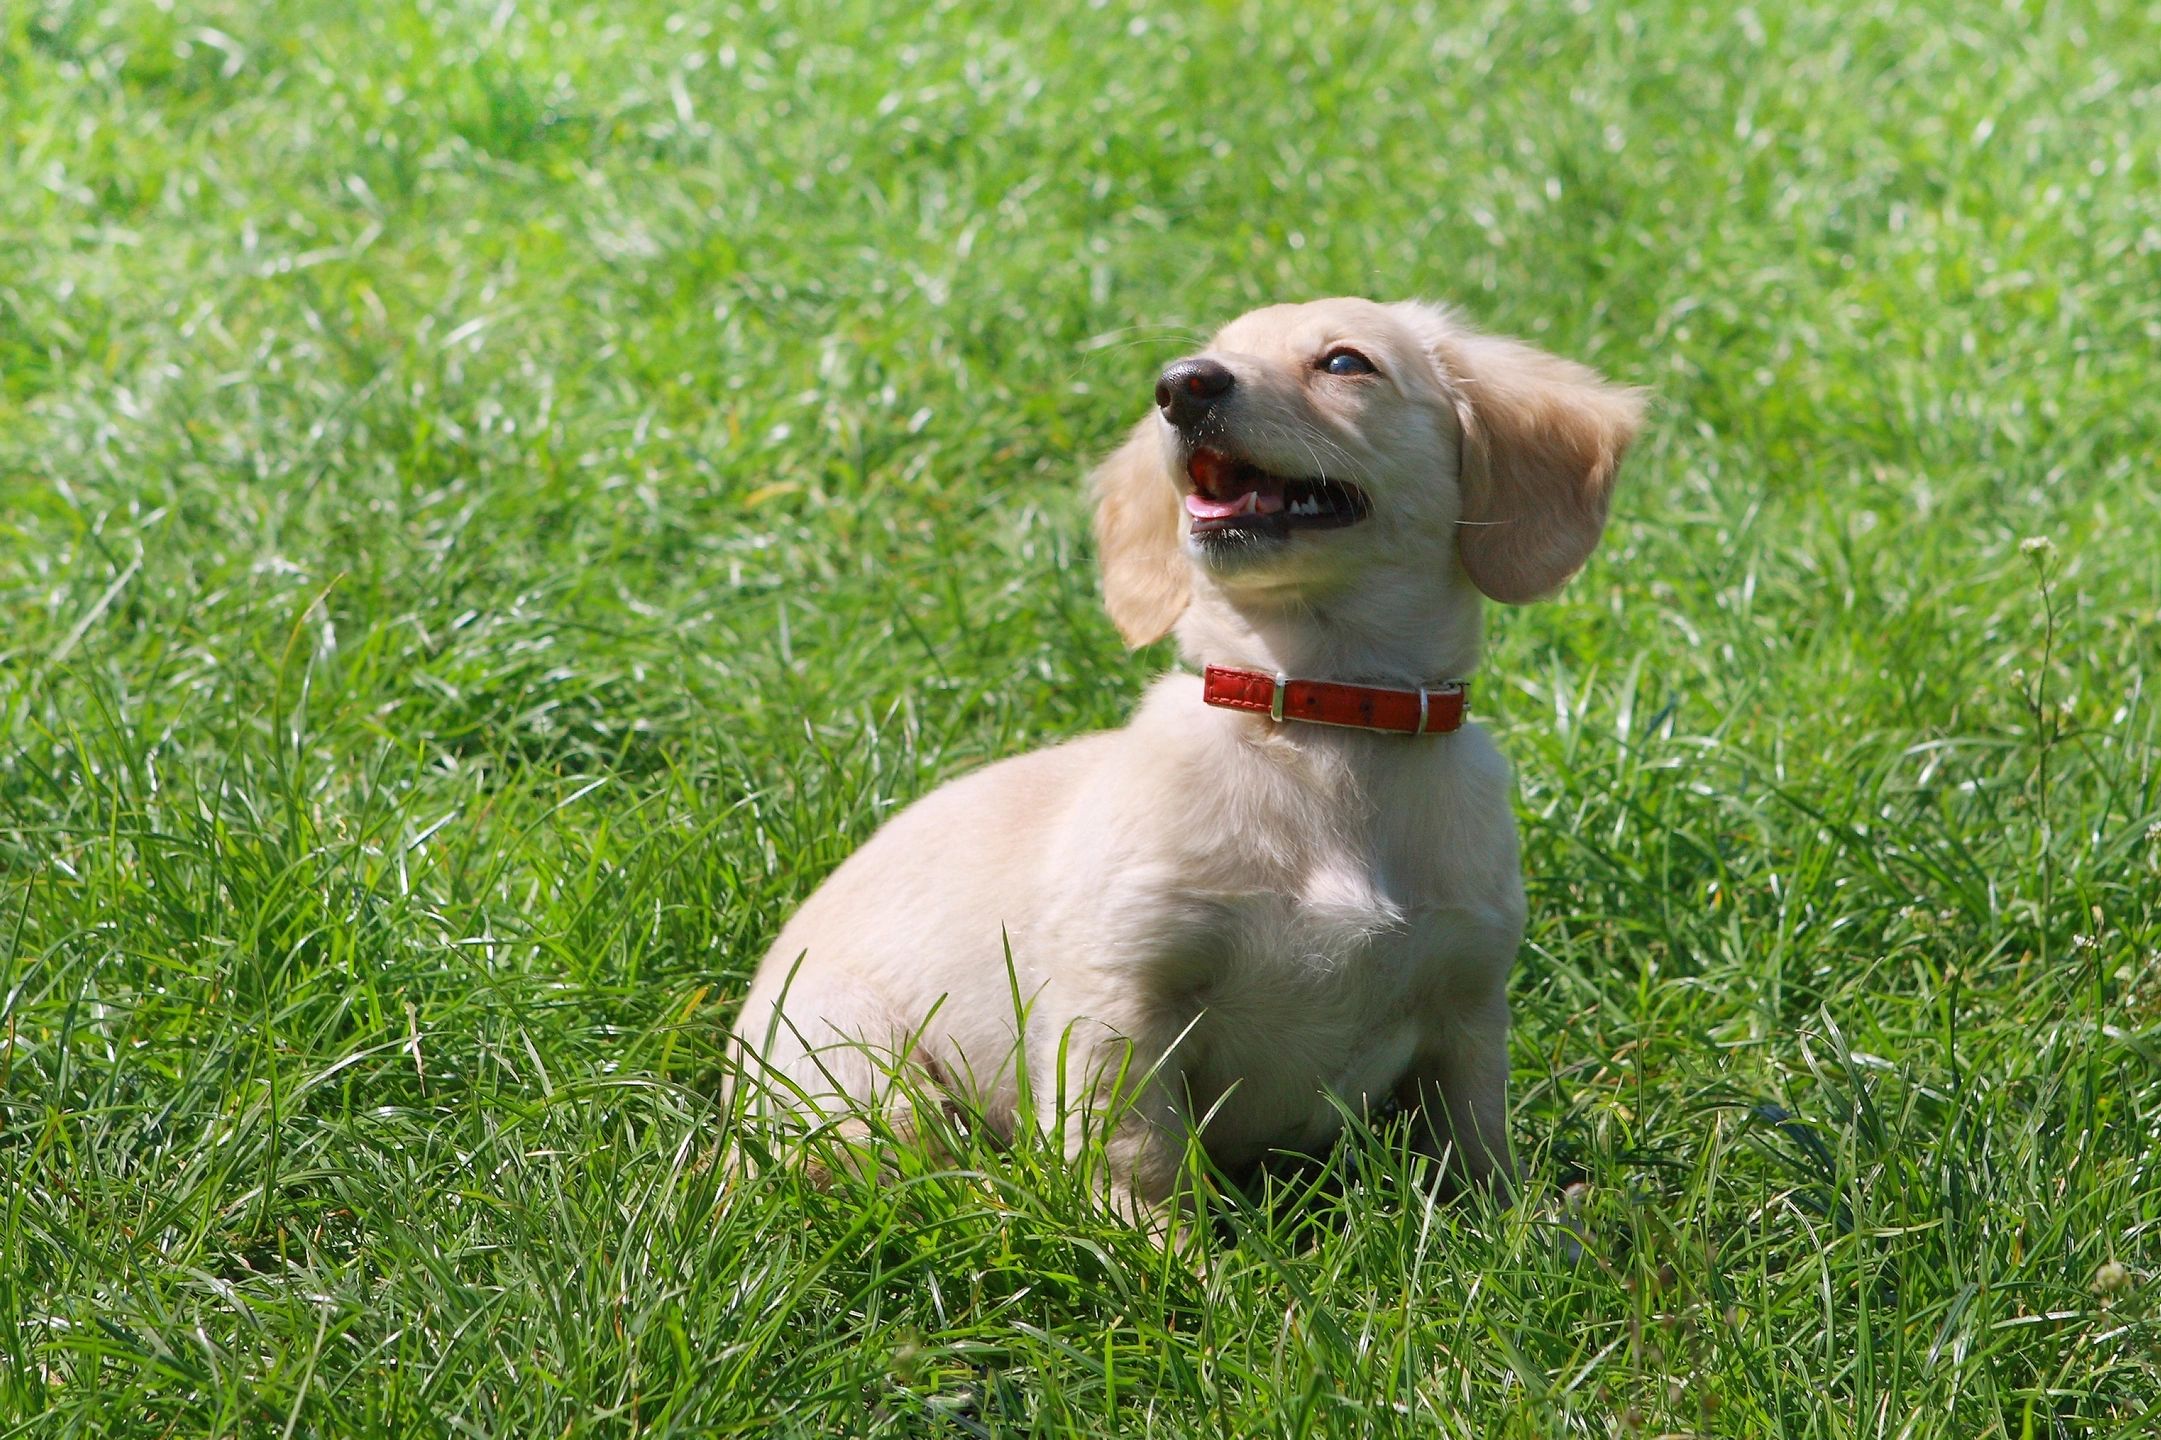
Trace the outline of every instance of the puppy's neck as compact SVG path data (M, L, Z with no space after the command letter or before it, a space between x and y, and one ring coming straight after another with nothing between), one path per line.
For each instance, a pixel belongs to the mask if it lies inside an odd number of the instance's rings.
M1176 628L1181 654L1193 666L1213 664L1312 679L1411 687L1440 680L1468 678L1476 667L1480 643L1480 604L1475 591L1460 579L1436 591L1433 581L1389 583L1385 578L1370 580L1341 595L1317 597L1278 590L1232 590L1201 584Z

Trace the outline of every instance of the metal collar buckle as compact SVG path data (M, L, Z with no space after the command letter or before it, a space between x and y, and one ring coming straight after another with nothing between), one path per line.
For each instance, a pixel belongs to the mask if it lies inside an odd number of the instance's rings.
M1446 698L1460 696L1465 688L1461 681L1451 681L1435 687L1418 686L1419 714L1415 734L1422 735L1427 733L1427 722L1431 697L1436 695Z

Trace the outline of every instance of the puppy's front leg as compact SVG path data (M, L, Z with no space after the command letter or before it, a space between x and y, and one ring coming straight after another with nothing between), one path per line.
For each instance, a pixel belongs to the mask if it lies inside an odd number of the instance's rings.
M1182 1233L1180 1184L1189 1126L1178 1100L1183 1082L1167 1050L1176 1040L1147 1034L1141 1042L1083 1021L1067 1037L1063 1125L1064 1148L1069 1160L1084 1154L1098 1135L1103 1172L1097 1178L1107 1209L1174 1247ZM1095 1031L1083 1045L1078 1031Z
M1413 1142L1421 1152L1446 1162L1445 1185L1450 1192L1489 1187L1505 1201L1516 1179L1507 1130L1507 1111L1509 1010L1505 993L1498 989L1489 997L1458 1012L1416 1059L1414 1072L1399 1091L1399 1100L1414 1111Z

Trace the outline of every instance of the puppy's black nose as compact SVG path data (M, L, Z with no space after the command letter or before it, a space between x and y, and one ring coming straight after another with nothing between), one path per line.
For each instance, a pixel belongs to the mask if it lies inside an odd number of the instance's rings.
M1233 388L1235 377L1227 367L1214 360L1203 357L1174 362L1161 373L1155 389L1155 401L1173 424L1183 427L1196 422Z

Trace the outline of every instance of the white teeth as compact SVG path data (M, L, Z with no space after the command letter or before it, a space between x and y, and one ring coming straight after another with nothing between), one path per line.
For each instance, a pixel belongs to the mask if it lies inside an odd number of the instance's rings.
M1237 514L1244 515L1257 513L1258 501L1258 491L1248 491L1239 498Z

